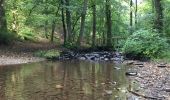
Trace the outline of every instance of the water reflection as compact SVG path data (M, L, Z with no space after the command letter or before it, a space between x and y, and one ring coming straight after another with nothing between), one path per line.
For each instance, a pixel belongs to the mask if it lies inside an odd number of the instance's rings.
M0 67L0 100L126 100L126 94L127 82L124 73L125 70L123 66L116 66L122 68L119 70L114 69L115 65L112 63L99 63L80 61L70 61L64 62L44 62L40 63L28 64L17 66L12 66Z

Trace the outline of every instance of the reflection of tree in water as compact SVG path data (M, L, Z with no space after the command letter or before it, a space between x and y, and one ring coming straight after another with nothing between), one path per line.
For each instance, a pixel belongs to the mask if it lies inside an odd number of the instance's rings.
M5 89L5 81L6 75L2 72L6 71L2 68L4 67L0 67L0 98L3 100L7 99L5 97L5 91L4 93Z
M81 84L80 87L80 88L76 85L78 85L76 78L77 80L76 73L78 74L78 78L79 77L81 77L81 73L80 66L78 62L74 62L73 64L69 64L72 62L64 62L62 68L63 66L63 78L62 82L63 80L62 85L63 83L63 89L61 89L61 94L62 100L70 100L72 98L76 98L77 100L77 94L75 94L79 91L81 91L79 90L78 89L80 89L81 87L81 89L82 91L82 84L83 82L82 83L80 78L79 78L81 83L79 84ZM82 97L81 95L80 97Z
M123 87L125 83L123 83L125 78L123 75L121 69L120 71L114 70L114 64L112 63L99 63L80 61L63 61L59 62L47 62L40 64L22 65L24 66L10 68L11 71L1 70L0 68L0 71L2 71L5 73L0 73L0 86L2 85L5 87L0 90L0 94L1 98L5 98L7 94L9 98L13 98L17 100L22 100L20 99L27 100L110 100L114 99L115 94L116 95L122 95L122 93L113 88L118 88ZM118 83L115 87L110 83L114 81ZM112 94L107 95L106 90L112 91ZM2 91L9 91L7 92L1 92ZM1 79L3 79L3 82L1 82ZM7 90L3 89L6 88ZM16 87L14 88L11 87ZM123 100L125 99L120 99Z
M92 90L92 95L91 99L94 100L95 100L95 96L96 88L95 89L96 85L96 81L95 72L96 72L95 65L96 64L92 63L92 76L91 74L92 78L92 88L91 86Z
M112 88L109 86L111 85L110 83L112 80L111 76L112 74L112 65L110 64L106 64L108 65L104 67L106 67L106 72L105 73L106 77L105 78L106 80L105 85L106 83L105 90L106 91L112 91ZM106 94L104 98L104 100L111 100L111 96L113 95L107 94Z

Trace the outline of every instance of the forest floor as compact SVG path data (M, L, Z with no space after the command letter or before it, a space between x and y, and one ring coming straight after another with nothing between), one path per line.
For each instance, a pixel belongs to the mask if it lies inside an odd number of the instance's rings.
M54 44L48 43L38 43L22 42L16 42L8 46L4 45L1 45L0 48L0 66L10 65L17 64L22 64L26 63L37 62L45 60L45 59L37 57L34 57L33 54L35 51L42 50L47 50L55 48L58 48L58 46Z
M170 63L162 62L155 62L150 61L148 62L132 61L135 63L131 65L130 66L129 70L132 71L137 72L137 75L131 76L129 76L130 83L131 85L129 89L129 91L131 94L131 98L135 96L139 98L139 100L170 100ZM157 67L160 66L160 63L164 63L165 66L161 67ZM139 65L142 64L143 64L143 66ZM131 100L136 100L137 99L133 99ZM128 62L130 61L125 61ZM132 62L131 60L130 62ZM130 100L132 99L128 99Z

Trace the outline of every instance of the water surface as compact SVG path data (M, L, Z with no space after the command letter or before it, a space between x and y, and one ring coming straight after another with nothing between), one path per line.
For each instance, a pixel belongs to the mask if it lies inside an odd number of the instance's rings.
M127 82L125 75L125 70L124 66L118 65L114 65L116 64L109 62L105 63L103 62L97 63L86 61L78 61L77 60L73 61L49 62L34 63L32 64L17 65L11 66L0 67L0 100L126 100Z

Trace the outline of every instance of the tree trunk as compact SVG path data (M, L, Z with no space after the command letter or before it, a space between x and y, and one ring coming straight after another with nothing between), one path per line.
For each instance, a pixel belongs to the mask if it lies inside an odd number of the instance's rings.
M155 7L154 4L155 6L154 0L152 0L152 13L156 12L155 11Z
M65 0L67 8L66 6L66 19L67 27L68 41L71 41L72 36L71 29L72 25L71 20L71 15L69 5L70 7L70 2L69 1L71 0Z
M106 0L106 18L107 32L107 45L108 47L112 47L112 24L111 13L111 9L110 0Z
M156 13L155 11L156 16L155 21L154 29L157 29L159 33L162 33L163 31L163 8L161 2L161 0L155 0L154 5L155 3L155 9Z
M7 31L7 25L5 13L4 4L4 0L0 0L0 31Z
M96 1L94 0L93 3L94 3L92 8L93 10L93 29L92 42L92 47L94 48L95 47L96 33Z
M51 38L51 42L53 42L55 29L56 25L55 21L52 22L52 27Z
M46 39L48 39L48 26L47 28L48 24L48 21L47 20L45 21L44 30Z
M135 10L135 26L137 29L137 17L138 5L138 0L136 0L136 4L135 7L136 5Z
M130 0L130 33L132 33L133 20L133 14L132 10L133 2L134 1Z
M62 17L61 15L62 19L63 30L64 36L64 45L66 45L67 41L67 33L66 28L65 21L64 8L62 7L61 11ZM61 0L61 4L64 5L64 4L63 0Z
M56 27L56 19L54 19L52 23L52 27L51 36L51 42L53 42L55 29ZM59 12L60 7L60 3L58 7L58 8L55 14L56 18L57 17Z
M80 48L81 44L83 37L85 25L85 19L87 8L87 6L88 0L84 0L83 11L82 9L81 18L81 23L79 36L77 42L77 44Z

